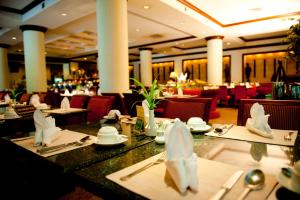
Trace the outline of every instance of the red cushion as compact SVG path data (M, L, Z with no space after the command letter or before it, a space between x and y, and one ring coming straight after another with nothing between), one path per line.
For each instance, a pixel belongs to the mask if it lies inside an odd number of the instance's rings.
M188 88L184 88L183 90L183 94L188 95L198 95L199 96L201 92L202 91L198 88L192 88L194 89Z

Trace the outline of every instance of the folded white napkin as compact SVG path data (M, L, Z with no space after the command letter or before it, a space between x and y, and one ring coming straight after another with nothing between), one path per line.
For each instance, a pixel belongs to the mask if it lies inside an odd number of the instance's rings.
M70 93L68 89L65 89L64 95L65 94L66 95L70 95Z
M47 117L47 119L40 110L36 110L34 113L33 117L36 130L35 135L35 139L34 146L44 145L48 146L57 136L59 132L61 129L55 125L55 119L51 117Z
M61 109L68 110L66 109L70 109L70 103L67 97L64 97L62 101L61 102Z
M167 156L166 167L167 165L167 170L170 175L181 193L185 192L189 187L194 191L198 190L197 164L197 157L193 150L193 138L189 130L185 124L178 119L175 119L174 125L168 129L166 145Z
M7 93L4 97L5 104L6 103L10 103L11 101L11 99L9 95Z
M38 95L37 94L33 94L30 99L30 100L29 104L35 106L33 107L38 107L40 104L40 99Z
M273 134L271 133L272 131L268 123L268 119L270 115L265 115L265 112L263 106L257 103L254 103L251 108L250 110L250 114L251 118L248 118L246 124L246 128L250 131L259 135L269 138L273 138Z
M116 118L117 116L120 117L121 113L119 110L117 110L113 109L115 110L110 110L107 116L110 118Z
M187 82L186 81L187 77L187 73L183 74L182 72L178 78L178 82L181 83Z

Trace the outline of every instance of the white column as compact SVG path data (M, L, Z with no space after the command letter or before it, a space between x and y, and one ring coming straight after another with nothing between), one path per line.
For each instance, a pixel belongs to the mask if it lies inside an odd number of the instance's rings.
M182 73L182 59L175 58L174 69L174 70L178 76Z
M134 78L138 80L140 80L140 67L139 63L135 62L137 63L134 63Z
M141 67L140 65L141 75L141 82L146 86L151 86L152 82L152 48L140 48L140 61Z
M207 47L208 67L207 65L208 83L210 84L217 85L221 85L222 83L222 78L223 68L222 70L223 62L223 36L213 36L205 38L207 41Z
M70 75L70 64L68 63L63 63L63 76L64 80L68 79Z
M25 64L26 86L27 93L38 92L46 92L47 90L46 64L45 53L44 34L47 30L47 28L33 25L23 25L19 27L23 32L24 50Z
M8 62L7 53L7 49L9 46L4 44L0 44L0 91L9 88L9 73Z
M100 82L100 87L102 92L124 92L129 89L129 72L128 68L129 64L128 53L128 35L127 0L96 0L97 27L98 39L98 67Z

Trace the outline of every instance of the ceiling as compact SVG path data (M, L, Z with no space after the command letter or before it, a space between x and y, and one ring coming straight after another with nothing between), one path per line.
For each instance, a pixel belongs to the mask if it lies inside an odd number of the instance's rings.
M205 0L128 0L128 20L129 50L131 60L139 59L139 47L153 47L153 57L160 57L184 54L191 52L204 51L206 47L205 37L216 35L224 35L224 49L254 45L258 42L271 43L281 42L290 26L300 18L300 0L294 0ZM97 53L97 41L95 0L21 0L0 0L0 43L10 44L9 53L23 53L22 31L18 27L23 24L33 24L49 28L45 36L46 54L53 57L72 58L78 60L96 60L93 54Z

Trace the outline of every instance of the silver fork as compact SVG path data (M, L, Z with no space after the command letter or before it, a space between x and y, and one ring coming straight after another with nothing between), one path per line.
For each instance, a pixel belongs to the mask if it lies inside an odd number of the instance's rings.
M152 162L151 162L144 166L132 172L131 173L121 177L120 178L121 181L125 181L132 177L133 176L147 169L152 166L162 163L165 161L166 153L167 152L163 152L161 156L156 160Z

